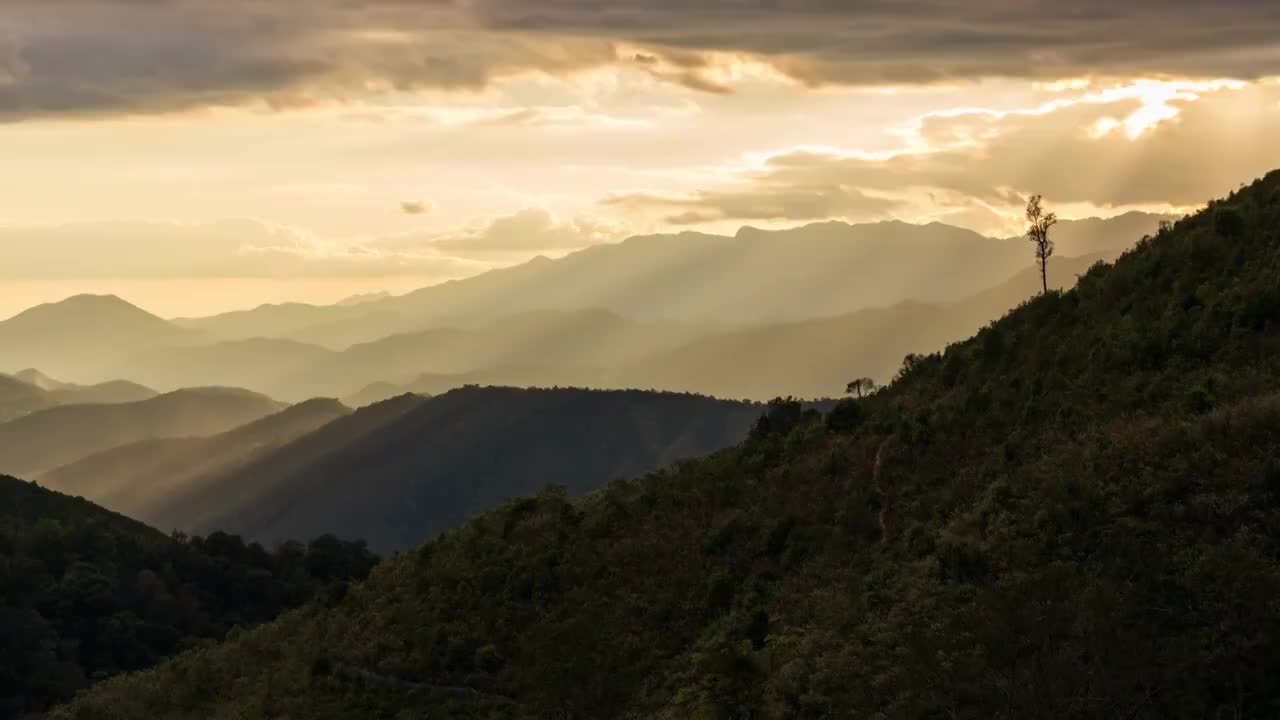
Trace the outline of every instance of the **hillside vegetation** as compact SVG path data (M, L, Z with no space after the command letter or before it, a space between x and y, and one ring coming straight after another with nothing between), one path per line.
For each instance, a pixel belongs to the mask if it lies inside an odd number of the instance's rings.
M741 446L603 489L577 502L554 490L507 504L381 567L338 601L310 604L268 625L142 673L103 684L51 716L55 718L597 718L1269 718L1280 715L1280 602L1280 172L1143 241L1113 265L1097 264L1071 291L1045 293L946 352L907 357L894 385L865 399L845 401L824 418L793 403L777 402Z
M208 537L170 537L83 500L62 495L16 479L0 476L0 718L20 717L67 698L86 685L118 673L147 667L170 654L223 638L231 628L269 620L286 608L297 606L326 586L364 577L375 561L362 544L345 544L329 536L306 545L291 542L272 552L219 532Z

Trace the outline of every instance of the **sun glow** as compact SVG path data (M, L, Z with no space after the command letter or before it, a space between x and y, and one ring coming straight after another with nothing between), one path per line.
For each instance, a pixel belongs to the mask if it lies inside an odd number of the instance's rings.
M1191 81L1167 81L1142 79L1121 87L1111 88L1084 98L1083 102L1111 102L1121 99L1133 99L1140 103L1139 108L1122 119L1104 118L1095 123L1092 135L1096 138L1105 136L1122 127L1129 140L1135 140L1161 123L1176 118L1180 112L1179 104L1200 99L1202 93L1219 91L1225 89L1237 90L1244 87L1245 83L1233 80Z

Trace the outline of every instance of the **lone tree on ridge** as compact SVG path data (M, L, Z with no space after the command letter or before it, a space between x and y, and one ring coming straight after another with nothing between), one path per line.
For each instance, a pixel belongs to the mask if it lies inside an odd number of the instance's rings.
M1049 229L1058 222L1055 213L1045 211L1042 205L1042 195L1032 195L1028 202L1025 214L1026 219L1030 224L1026 234L1027 238L1035 245L1035 256L1039 263L1042 280L1042 290L1047 294L1047 260L1054 252L1054 245L1049 236Z

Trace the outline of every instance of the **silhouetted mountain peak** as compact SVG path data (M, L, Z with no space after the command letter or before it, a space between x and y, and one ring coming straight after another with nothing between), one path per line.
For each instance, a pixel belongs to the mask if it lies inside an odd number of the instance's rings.
M28 368L13 374L14 377L33 386L43 390L56 390L68 387L70 385L54 379L34 368Z
M140 336L172 339L185 334L180 328L114 295L91 295L85 294L70 297L61 301L36 306L0 323L0 336L13 333L30 334L45 337L81 333L88 335L125 334L131 338Z

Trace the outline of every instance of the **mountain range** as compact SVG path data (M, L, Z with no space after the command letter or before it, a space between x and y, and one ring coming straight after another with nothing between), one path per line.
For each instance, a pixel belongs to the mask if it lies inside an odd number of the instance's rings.
M197 388L181 390L139 401L108 405L99 404L55 406L39 410L0 424L0 471L14 475L32 475L56 468L95 453L129 443L150 439L208 435L221 432L279 411L284 405L262 395L231 388Z
M467 326L532 310L602 310L633 319L738 325L766 323L835 315L907 301L949 303L1003 281L1028 264L1029 250L1024 239L991 239L965 229L938 223L923 225L889 222L855 225L829 221L777 232L744 227L734 237L691 233L632 237L622 242L589 248L556 260L538 258L528 263L371 302L335 306L279 305L199 319L180 320L177 324L227 339L270 337L292 339L338 349L392 335L442 327ZM1114 218L1061 222L1056 229L1060 256L1120 252L1144 233L1152 233L1163 216L1131 213Z
M900 356L962 338L991 318L1034 294L1028 244L1018 239L994 239L945 225L823 223L787 231L744 229L733 237L688 234L642 237L427 288L400 297L374 297L327 307L284 305L194 320L165 321L115 298L80 297L34 309L0 325L0 339L26 334L26 351L10 350L13 363L80 371L70 376L89 383L123 378L165 391L208 385L242 387L296 403L316 396L380 400L405 390L435 394L466 384L572 385L690 391L761 400L784 395L827 396L839 393L850 373L887 379ZM1106 220L1063 222L1051 282L1067 286L1087 262L1116 256L1141 230L1153 231L1160 216L1132 214ZM741 359L728 374L716 369L715 356L729 353ZM108 328L122 328L108 353L99 349ZM89 324L97 330L77 347L76 330ZM47 348L33 334L41 324L49 326ZM760 340L787 336L786 344Z
M34 369L27 369L11 375L0 374L0 423L17 418L35 411L62 405L93 404L117 404L145 400L158 395L154 390L126 381L112 381L89 386L83 386L57 381Z

